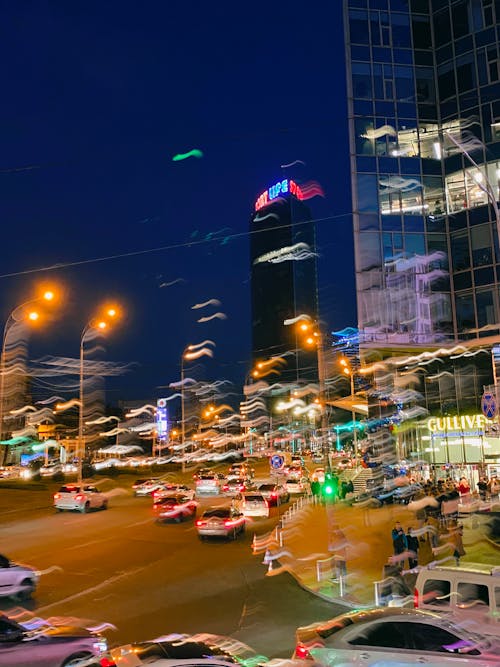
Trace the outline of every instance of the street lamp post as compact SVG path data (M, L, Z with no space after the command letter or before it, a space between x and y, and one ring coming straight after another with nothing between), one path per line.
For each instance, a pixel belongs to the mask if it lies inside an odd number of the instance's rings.
M350 381L351 407L351 416L353 427L353 444L355 456L355 465L357 470L359 463L359 458L357 437L356 416L354 405L355 388L354 385L354 372L347 359L343 358L340 361L340 363L343 367L344 374L349 375Z
M26 301L12 310L7 319L4 326L1 351L0 356L0 440L3 439L4 433L3 424L4 426L4 402L5 386L6 364L6 351L8 335L13 325L22 320L24 315L27 322L36 322L39 318L38 312L34 311L26 312L26 307L32 304L38 303L42 301L52 301L55 296L53 291L47 290L43 295ZM2 459L2 463L5 463L7 455L7 449L5 448Z
M87 335L90 331L94 331L96 336L99 331L104 331L108 325L108 321L104 319L91 318L83 328L80 340L79 367L79 412L78 435L78 467L77 480L78 484L82 484L83 472L83 461L85 454L84 431L84 351L85 347L84 345ZM116 308L108 308L103 315L108 318L115 318L117 314Z

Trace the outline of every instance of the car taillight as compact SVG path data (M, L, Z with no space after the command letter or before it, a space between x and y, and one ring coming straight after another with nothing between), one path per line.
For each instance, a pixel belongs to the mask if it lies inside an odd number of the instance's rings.
M224 491L228 491L229 490L229 486L228 485L224 485L223 488Z
M416 587L414 590L414 608L418 609L419 607L419 595L418 590Z
M311 657L310 654L309 650L305 645L301 644L297 644L295 650L295 657L298 659L307 659Z
M233 525L233 522L228 520L224 521L224 527L229 527Z
M239 491L241 492L245 491L245 487L246 486L242 485L239 487Z
M55 493L57 494L54 494L53 498L55 499L53 500L56 500L60 498L60 494L59 493Z
M273 498L277 498L277 493L272 493L271 496Z
M99 663L100 667L117 667L116 662L111 658L104 657L102 658L101 658Z
M195 523L196 526L201 526L205 525L205 522L201 520L197 520Z

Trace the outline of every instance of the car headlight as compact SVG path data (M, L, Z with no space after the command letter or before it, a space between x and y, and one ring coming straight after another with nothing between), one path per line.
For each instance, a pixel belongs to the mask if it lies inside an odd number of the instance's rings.
M94 641L93 646L94 651L98 654L101 654L107 651L107 642L105 638L99 638L98 640Z

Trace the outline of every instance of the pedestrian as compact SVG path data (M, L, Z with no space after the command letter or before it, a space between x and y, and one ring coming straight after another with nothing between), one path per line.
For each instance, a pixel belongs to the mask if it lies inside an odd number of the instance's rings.
M346 496L347 492L347 482L344 480L342 480L340 488L339 496L341 500L344 500Z
M419 539L413 534L413 530L411 526L407 528L406 541L407 539L407 547L410 554L408 558L409 562L409 569L415 568L418 564Z
M406 536L403 528L400 522L398 520L392 530L393 552L396 555L401 554L407 550L407 545Z
M315 498L319 495L321 486L319 481L315 478L310 482L312 496Z
M468 480L463 476L459 479L458 489L460 496L466 496L471 493L470 492L470 486Z
M500 492L500 482L497 477L496 475L491 478L490 485L490 492L491 500L498 500L498 496Z
M455 559L457 567L460 565L460 558L466 555L463 543L463 525L454 523L450 531L450 541L454 550L453 552L453 556Z
M482 476L477 484L480 499L485 502L488 488L488 485L486 480L484 476L483 477Z

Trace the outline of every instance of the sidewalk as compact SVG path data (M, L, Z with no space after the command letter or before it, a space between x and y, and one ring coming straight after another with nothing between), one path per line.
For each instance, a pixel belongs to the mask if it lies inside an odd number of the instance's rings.
M304 499L282 517L282 529L277 528L267 539L256 537L254 552L263 555L268 569L267 576L275 576L285 570L291 573L301 586L325 599L353 608L375 605L375 582L383 579L383 570L393 552L391 531L396 521L400 521L405 530L410 526L417 528L414 512L409 510L406 505L387 505L377 508L363 508L346 506L340 503L331 505L315 505ZM484 525L488 517L472 515L459 520L464 527L463 540L466 552L460 563L478 562L498 564L499 550L484 538ZM334 523L338 525L347 539L346 576L343 585L336 577L335 563L329 548L329 534ZM450 564L456 564L451 557ZM411 573L408 577L411 584Z

